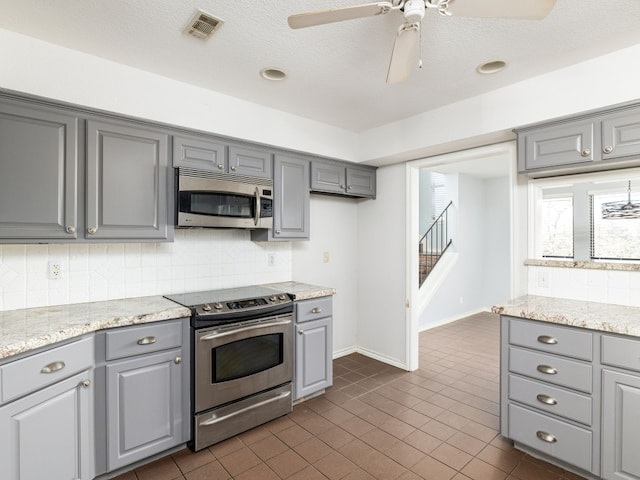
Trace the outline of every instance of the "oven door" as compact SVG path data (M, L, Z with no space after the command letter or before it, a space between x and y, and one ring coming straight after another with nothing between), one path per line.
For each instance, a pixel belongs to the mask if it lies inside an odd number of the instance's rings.
M199 412L243 398L292 381L293 373L293 314L287 314L234 324L196 330L194 347L195 355L195 413Z
M178 175L177 207L177 227L211 227L234 228L247 228L251 229L272 227L272 187L189 175Z

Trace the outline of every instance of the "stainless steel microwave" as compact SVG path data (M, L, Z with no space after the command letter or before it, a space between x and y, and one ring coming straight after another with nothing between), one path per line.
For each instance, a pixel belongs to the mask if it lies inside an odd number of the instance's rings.
M208 227L254 229L268 229L273 227L273 183L271 179L256 178L239 175L227 175L187 168L179 168L177 172L177 216L176 223L177 227Z

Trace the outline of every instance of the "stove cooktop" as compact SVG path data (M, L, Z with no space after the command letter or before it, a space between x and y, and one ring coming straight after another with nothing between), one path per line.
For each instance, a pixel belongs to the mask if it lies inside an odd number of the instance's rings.
M276 296L284 293L266 287L258 286L247 286L234 288L215 290L204 291L170 295L165 295L166 298L181 304L181 305L192 308L204 304L223 303L228 302L266 297Z

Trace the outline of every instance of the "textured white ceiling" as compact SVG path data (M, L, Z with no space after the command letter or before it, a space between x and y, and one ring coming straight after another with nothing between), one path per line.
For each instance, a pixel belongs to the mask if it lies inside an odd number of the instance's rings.
M542 21L446 18L428 9L423 22L422 43L423 69L415 70L408 81L397 85L386 85L385 79L396 30L403 18L396 13L292 31L286 21L288 14L366 3L355 0L61 0L0 0L0 27L229 95L357 132L398 120L622 48L640 43L640 0L558 0L552 13ZM205 42L183 34L184 28L198 8L224 19L225 23L210 40ZM480 76L475 71L476 65L495 59L505 59L510 65L504 72L490 76ZM290 75L285 82L268 82L258 75L263 67L281 67Z

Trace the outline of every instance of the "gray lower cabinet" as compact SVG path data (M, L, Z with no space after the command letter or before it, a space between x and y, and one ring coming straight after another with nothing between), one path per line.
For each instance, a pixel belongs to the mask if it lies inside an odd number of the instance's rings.
M168 214L170 193L168 135L162 132L135 127L130 124L89 120L87 124L87 182L86 205L86 235L88 239L131 239L164 240L171 239L173 229L168 220Z
M3 400L10 400L0 405L0 478L10 480L91 480L94 476L93 404L94 400L93 369L93 336L0 366L0 376L2 383Z
M78 182L79 153L78 149L79 121L77 116L50 108L1 100L0 105L0 206L0 239L76 239Z
M332 297L323 297L321 298L296 302L295 327L296 331L295 352L294 401L300 401L308 397L322 392L333 384L332 353Z
M311 180L310 187L313 192L324 193L332 193L341 195L361 197L375 198L376 194L376 169L372 167L360 167L348 166L343 163L318 160L311 161Z
M98 402L97 417L101 424L97 430L99 438L97 456L98 473L113 471L184 443L189 439L188 411L189 407L189 374L188 319L182 319L114 329L102 333L99 339L106 361L104 368L104 402Z
M255 230L250 234L253 241L287 240L308 240L310 236L310 194L308 185L310 162L306 159L282 155L276 155L274 161L274 193L273 228L268 230Z
M640 104L631 103L584 113L577 116L560 119L516 129L518 148L518 172L533 176L575 173L633 166L640 164Z

